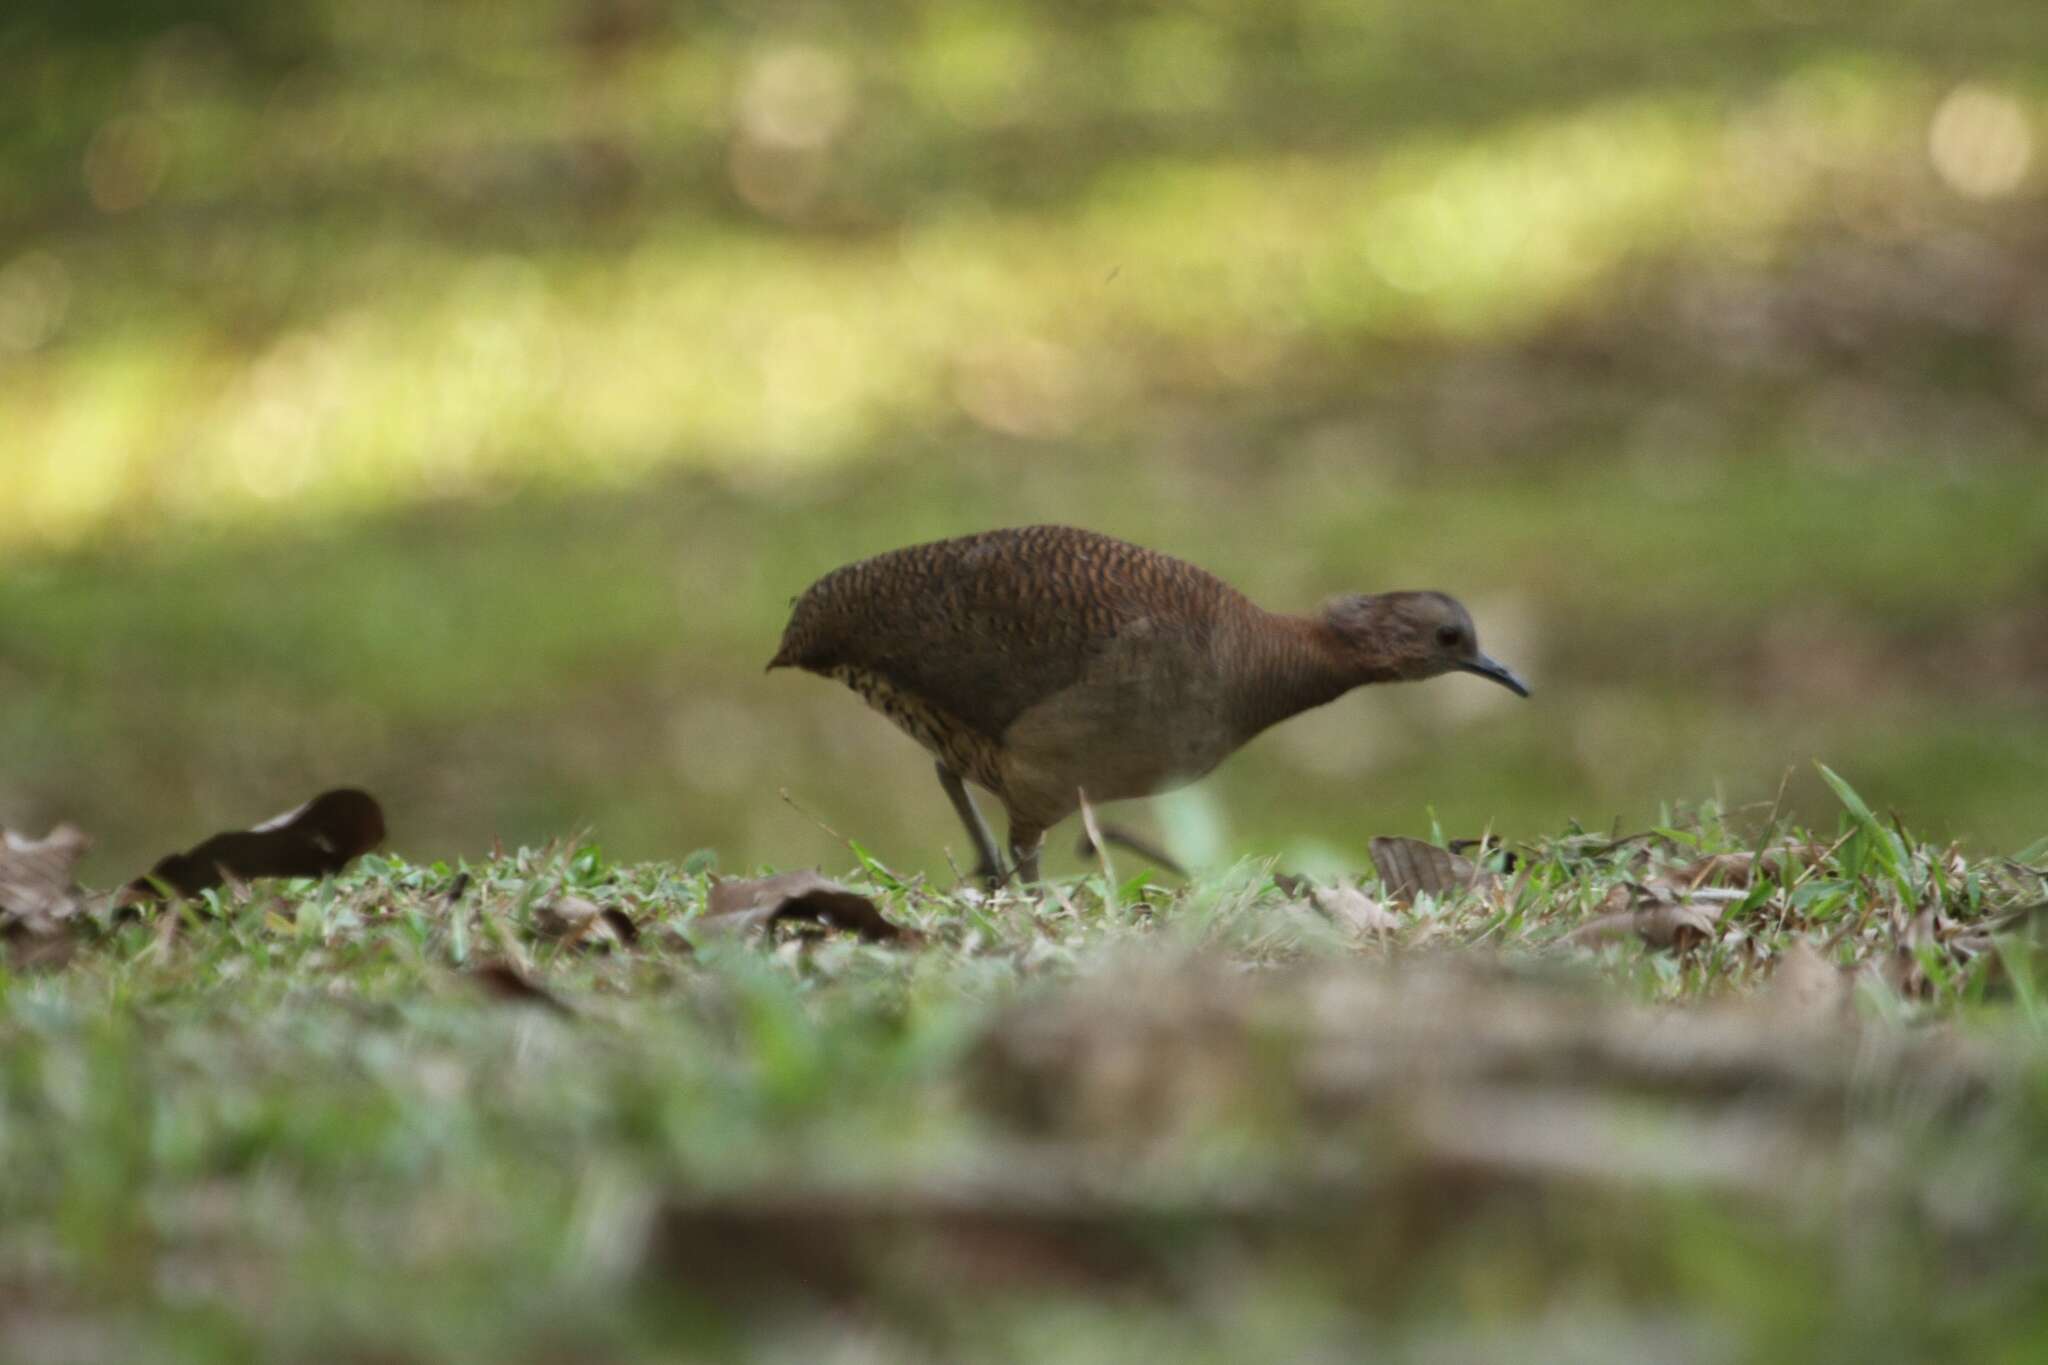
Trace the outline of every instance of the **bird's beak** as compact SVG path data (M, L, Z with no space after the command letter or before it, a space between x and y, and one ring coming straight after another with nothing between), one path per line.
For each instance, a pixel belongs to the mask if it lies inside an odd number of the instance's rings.
M1458 668L1496 682L1524 698L1530 695L1530 689L1513 670L1481 653L1471 660L1458 663Z

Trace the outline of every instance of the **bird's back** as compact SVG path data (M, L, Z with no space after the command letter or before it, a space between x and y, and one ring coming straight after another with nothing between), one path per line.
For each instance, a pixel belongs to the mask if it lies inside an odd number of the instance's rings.
M1227 616L1250 606L1233 588L1192 564L1105 535L1061 525L999 530L899 549L842 567L819 579L798 598L772 666L793 666L830 676L869 675L992 745L1023 712L1080 682L1094 659L1139 625L1168 649L1185 651L1190 668L1206 661L1211 633Z

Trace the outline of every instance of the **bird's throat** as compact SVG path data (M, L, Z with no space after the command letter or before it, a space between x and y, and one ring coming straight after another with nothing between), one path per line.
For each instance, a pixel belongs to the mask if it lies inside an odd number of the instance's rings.
M1358 685L1395 679L1393 668L1379 666L1344 645L1327 625L1316 618L1261 612L1225 638L1224 647L1234 655L1224 674L1233 681L1232 717L1239 744L1283 720L1334 700Z

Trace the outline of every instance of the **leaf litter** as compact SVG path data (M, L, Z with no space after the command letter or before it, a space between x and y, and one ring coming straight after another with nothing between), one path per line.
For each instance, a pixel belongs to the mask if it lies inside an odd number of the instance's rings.
M247 830L219 833L184 852L167 855L125 889L123 897L130 904L162 899L164 894L189 899L227 882L280 877L322 877L338 871L383 842L386 832L383 810L374 797L357 789L327 790L304 804Z
M68 959L86 901L74 878L74 866L90 846L90 839L80 830L68 824L59 826L41 840L32 840L8 830L0 830L0 940L7 942L10 958L16 966L58 966Z
M885 918L872 897L825 878L814 870L801 870L758 879L719 879L710 886L700 924L741 933L784 923L805 923L850 932L873 943L915 943L919 936Z
M1420 894L1439 899L1464 891L1490 892L1500 885L1500 879L1463 855L1418 839L1382 836L1370 840L1371 855L1389 899L1406 904Z

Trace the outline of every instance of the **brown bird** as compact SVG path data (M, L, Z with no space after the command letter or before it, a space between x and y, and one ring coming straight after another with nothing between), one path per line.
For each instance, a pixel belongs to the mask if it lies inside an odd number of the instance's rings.
M1062 525L998 530L890 551L829 572L799 596L770 669L795 666L847 684L935 755L939 780L977 847L977 875L999 880L1003 863L962 780L992 792L1009 816L1009 849L1022 879L1034 882L1044 832L1088 802L1152 795L1198 779L1265 728L1365 684L1429 678L1452 671L1474 672L1526 697L1529 690L1511 670L1480 652L1470 615L1455 599L1434 590L1339 596L1311 616L1267 612L1217 577L1187 562L1101 534Z

